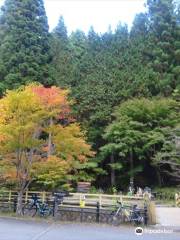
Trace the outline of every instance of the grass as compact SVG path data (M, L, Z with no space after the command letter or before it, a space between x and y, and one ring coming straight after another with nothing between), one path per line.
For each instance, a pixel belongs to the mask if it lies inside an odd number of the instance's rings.
M0 217L5 218L9 218L19 220L26 220L31 221L44 222L49 223L54 221L55 220L51 217L46 218L37 216L33 217L23 216L17 216L16 213L12 212L0 212Z
M155 201L157 205L165 205L173 207L177 206L175 204L175 201L174 200L164 199L158 199Z

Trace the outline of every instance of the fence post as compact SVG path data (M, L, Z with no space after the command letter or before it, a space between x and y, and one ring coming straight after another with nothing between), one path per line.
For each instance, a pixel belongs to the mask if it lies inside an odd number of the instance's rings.
M83 208L81 208L80 215L80 222L83 222Z
M25 196L25 203L27 203L28 199L28 191L26 191Z
M121 193L120 198L120 202L123 203L123 198Z
M80 198L80 210L81 208L80 215L80 222L83 222L83 215L85 204L85 195L82 195L81 193Z
M8 207L11 212L12 206L11 205L11 201L12 193L10 189L8 199Z
M99 206L101 209L102 205L102 195L99 195Z
M101 203L97 202L96 209L96 222L99 223L100 221L100 204Z
M147 205L145 203L144 208L144 224L147 225L148 221L148 214L147 209Z
M42 203L46 202L45 201L46 196L46 192L43 192L42 195Z
M9 192L8 201L11 202L11 198L12 194L11 189Z
M54 198L53 205L53 217L55 217L57 209L57 203L56 198Z
M13 211L16 212L17 204L17 197L14 197L13 206Z

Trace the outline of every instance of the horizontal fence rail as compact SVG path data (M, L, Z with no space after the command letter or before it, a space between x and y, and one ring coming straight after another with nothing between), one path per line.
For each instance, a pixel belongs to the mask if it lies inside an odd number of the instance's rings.
M63 203L60 205L79 207L81 200L85 201L85 206L88 207L96 207L97 201L99 204L100 208L107 208L105 207L116 205L117 201L119 201L126 205L131 204L136 204L141 207L144 203L144 198L142 197L133 196L119 195L98 194L80 193L70 193L68 197L64 197L63 199ZM38 197L40 201L45 202L49 202L53 200L53 196L52 192L44 192L30 191L26 191L23 196L23 202L26 203L31 199L32 195L33 194L37 194ZM2 203L13 202L15 198L17 198L17 191L13 191L9 190L11 191L1 191L0 194L0 203Z
M117 205L117 201L123 203L123 205L130 208L136 204L141 211L144 215L147 223L147 205L145 208L145 200L143 197L120 195L97 194L81 193L69 193L69 195L63 198L63 201L55 202L54 196L52 192L44 192L30 191L26 191L23 195L23 205L29 202L32 198L32 194L37 194L39 200L43 203L47 203L53 210L53 216L60 220L70 221L74 221L97 222L107 223L110 215ZM0 211L16 211L18 193L15 191L9 190L11 191L0 191Z

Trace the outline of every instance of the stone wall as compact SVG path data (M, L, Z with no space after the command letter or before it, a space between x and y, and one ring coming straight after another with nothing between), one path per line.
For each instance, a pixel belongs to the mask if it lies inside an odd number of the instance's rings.
M101 223L112 223L113 219L113 215L111 210L104 210L100 209L99 212L97 209L89 208L73 208L59 207L55 215L55 219L57 220L64 221L85 222L90 223L96 222ZM124 218L120 219L120 218L118 219L119 223L123 222Z

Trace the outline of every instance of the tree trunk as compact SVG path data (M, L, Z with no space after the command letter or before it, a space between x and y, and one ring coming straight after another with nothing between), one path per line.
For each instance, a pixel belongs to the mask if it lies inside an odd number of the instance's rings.
M158 169L156 169L157 178L158 182L158 186L161 187L162 185L161 177L160 173Z
M130 186L131 184L134 189L134 175L133 171L134 169L133 156L133 152L131 149L130 154L130 172L131 170L130 179Z
M50 157L52 153L52 134L50 130L48 140L48 150L47 157ZM51 116L50 121L50 126L51 128L53 124L53 120Z
M115 186L115 172L114 168L111 167L111 186ZM113 152L110 157L110 160L111 164L114 164L115 160L114 162L114 157Z
M22 216L23 215L22 211L23 203L23 192L21 189L18 193L17 202L16 214Z

